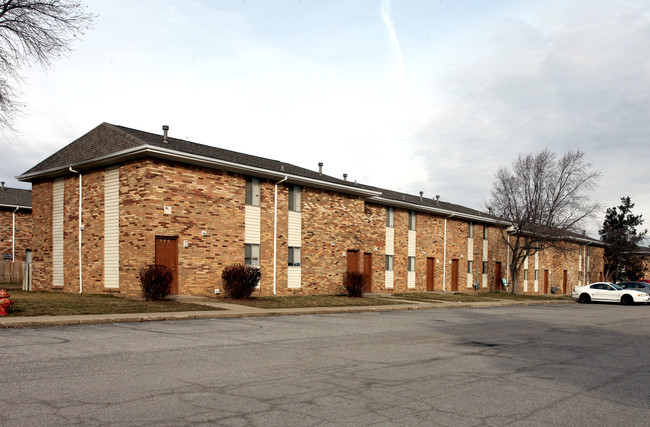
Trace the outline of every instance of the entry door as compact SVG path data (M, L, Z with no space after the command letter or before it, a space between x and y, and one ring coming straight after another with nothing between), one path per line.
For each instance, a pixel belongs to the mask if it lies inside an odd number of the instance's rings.
M497 290L501 290L503 287L502 276L501 269L502 263L500 262L496 262L495 265L495 276L494 289Z
M434 291L434 287L435 281L434 283L435 263L435 258L429 257L428 256L427 260L426 291Z
M178 237L168 237L156 236L155 245L155 264L164 265L172 271L173 276L173 280L171 285L170 294L174 295L178 293L178 277L177 273L178 255Z
M567 292L568 276L568 272L569 271L565 270L563 272L563 294L566 294Z
M544 270L544 293L547 294L548 294L549 290L548 288L549 282L549 272L548 270Z
M458 291L459 269L459 260L457 259L453 259L452 262L452 277L451 290L454 291Z
M363 259L364 259L363 267L364 281L363 292L371 292L372 286L372 253L364 253Z
M350 272L361 272L360 268L359 251L357 250L348 250L346 255L347 259L347 271Z

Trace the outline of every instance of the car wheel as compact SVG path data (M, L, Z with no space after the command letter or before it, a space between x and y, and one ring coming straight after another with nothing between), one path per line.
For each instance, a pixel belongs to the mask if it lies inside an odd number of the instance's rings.
M629 305L633 304L634 301L632 296L628 295L623 295L621 298L621 303L625 305Z
M577 300L581 303L589 303L591 300L590 296L588 294L584 293L579 296L579 300Z

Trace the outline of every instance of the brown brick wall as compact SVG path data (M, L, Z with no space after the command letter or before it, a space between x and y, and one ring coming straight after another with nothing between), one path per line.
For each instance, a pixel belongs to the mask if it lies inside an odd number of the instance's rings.
M0 255L4 257L11 257L13 247L14 261L25 261L25 254L27 249L32 249L32 218L31 211L20 209L14 213L14 209L0 208ZM11 243L14 238L14 214L15 216L15 242Z
M244 262L245 202L245 175L154 159L141 159L120 165L120 294L139 297L140 291L137 276L140 268L155 261L155 236L177 237L178 249L178 282L180 294L213 295L215 287L222 289L221 272L225 266ZM361 270L367 253L372 261L372 292L421 292L427 289L427 257L435 260L434 291L452 291L452 260L458 260L458 291L473 292L473 288L467 286L468 234L469 221L453 217L446 218L447 244L445 261L445 216L417 212L416 241L416 280L414 289L408 288L408 209L395 208L394 289L385 289L385 262L386 206L364 201L360 197L303 186L302 201L302 280L300 289L289 289L287 285L288 231L288 185L278 184L276 293L280 295L299 294L334 294L343 292L342 277L347 268L349 251L357 251ZM83 286L85 292L104 292L104 169L99 169L83 173L83 232L82 243ZM50 289L52 281L52 181L33 184L34 222L34 289ZM65 180L64 226L65 248L64 291L79 291L78 230L78 176L70 174ZM260 255L261 283L258 295L273 295L274 181L261 180L261 218ZM568 271L568 291L576 279L578 262L576 249L573 255L541 254L539 294L543 292L544 270L549 270L550 286L558 286L564 270ZM501 263L501 277L508 277L506 248L499 227L489 226L488 231L488 267L486 292L495 288L497 263ZM473 254L475 277L483 285L483 224L474 221ZM602 270L602 249L592 247L590 261L591 277L595 279ZM171 207L172 214L165 214L165 206ZM529 293L534 288L529 279ZM534 273L531 260L531 278Z

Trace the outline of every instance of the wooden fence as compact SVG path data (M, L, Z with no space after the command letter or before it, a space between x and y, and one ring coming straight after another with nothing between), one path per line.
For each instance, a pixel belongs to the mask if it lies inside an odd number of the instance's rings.
M0 283L22 283L23 279L23 262L21 261L12 262L12 260L2 259L4 260L0 260Z

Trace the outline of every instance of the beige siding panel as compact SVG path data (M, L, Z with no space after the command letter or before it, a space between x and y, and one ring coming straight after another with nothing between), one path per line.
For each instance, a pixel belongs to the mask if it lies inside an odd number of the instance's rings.
M467 259L469 260L473 260L474 250L473 245L474 247L473 239L468 238L467 246L468 248Z
M386 227L386 233L385 254L388 255L394 255L394 228L390 227ZM392 277L391 279L391 284L392 282Z
M288 245L291 247L301 247L301 213L294 211L288 211Z
M394 282L393 271L385 271L385 287L388 289L392 289L394 285Z
M409 230L408 235L408 256L411 257L415 257L416 255L416 231L412 230Z
M539 257L538 252L536 252L534 258L534 262L535 270L533 274L534 276L536 271L537 273L539 269ZM534 292L537 293L538 291L539 276L538 274L536 279L533 275L534 281ZM530 275L530 270L529 273Z
M410 288L415 288L416 278L415 271L408 271L407 274L407 287Z
M119 167L107 168L105 174L105 184L104 207L105 213L104 236L104 286L107 288L119 288Z
M528 269L528 258L527 256L524 260L523 267L524 270L528 270L528 274L529 276L531 272ZM523 291L526 292L528 291L528 280L525 278L524 277L523 284ZM523 271L521 273L523 276Z
M54 180L53 185L53 201L52 224L52 232L53 246L52 250L53 264L53 281L52 285L56 287L64 287L64 181L62 178Z
M258 206L245 205L245 235L245 244L260 244L261 226L261 208Z
M299 289L301 286L301 267L293 266L288 266L288 288L293 289Z

